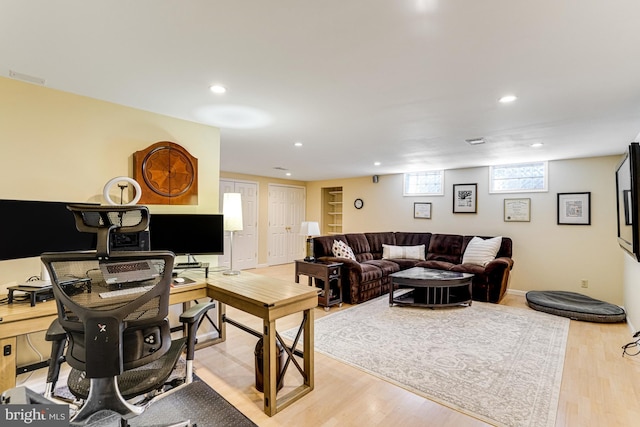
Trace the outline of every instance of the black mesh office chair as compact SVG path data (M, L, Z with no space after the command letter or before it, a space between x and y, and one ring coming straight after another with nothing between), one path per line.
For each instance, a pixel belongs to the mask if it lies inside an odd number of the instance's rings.
M147 208L142 206L100 206L72 205L68 208L74 213L79 231L97 232L97 251L84 252L46 253L40 257L50 273L58 309L58 319L51 325L46 338L52 341L52 360L45 395L50 395L58 378L59 362L65 359L72 368L68 381L69 390L79 398L84 399L84 403L71 421L75 425L91 424L93 416L102 411L111 411L120 415L125 426L127 420L142 413L149 401L137 406L126 400L163 388L186 345L187 349L186 383L191 383L196 331L201 318L215 304L211 303L197 304L179 317L187 326L187 337L171 341L169 323L167 319L174 254L167 251L109 251L109 241L113 232L139 232L147 227L149 215ZM67 341L66 356L62 353Z

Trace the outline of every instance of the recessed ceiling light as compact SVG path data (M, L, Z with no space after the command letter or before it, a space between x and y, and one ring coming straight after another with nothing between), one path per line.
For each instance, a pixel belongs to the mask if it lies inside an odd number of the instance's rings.
M381 164L381 162L377 161L375 163L374 161L374 166L380 166Z
M226 92L226 88L224 86L220 85L212 85L211 87L210 85L210 90L214 93L218 94L222 94Z
M509 103L514 101L518 98L514 95L506 95L502 97L499 100L500 103Z
M530 146L530 147L535 148L539 148L543 146L544 144L539 142L537 143L532 143Z
M477 145L486 143L484 139L480 137L481 138L473 138L464 140L469 144L472 145Z
M296 142L295 141L294 146L299 147L301 147L303 145L302 142Z
M288 172L284 175L289 176L291 176L291 174L292 173Z

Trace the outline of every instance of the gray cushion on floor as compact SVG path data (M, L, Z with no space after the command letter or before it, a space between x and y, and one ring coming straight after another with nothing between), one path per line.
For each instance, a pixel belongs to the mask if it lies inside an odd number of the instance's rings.
M616 305L595 299L585 295L577 293L564 291L529 291L526 295L527 303L532 309L577 320L606 323L623 322L626 318L626 314L623 308Z

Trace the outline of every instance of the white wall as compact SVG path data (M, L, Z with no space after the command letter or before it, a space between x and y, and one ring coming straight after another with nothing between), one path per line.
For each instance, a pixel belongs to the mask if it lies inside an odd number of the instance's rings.
M437 233L473 234L494 236L501 235L513 238L513 258L515 263L509 288L522 291L535 290L562 290L578 292L616 304L623 304L623 253L617 242L615 183L615 167L621 155L549 162L549 191L545 193L488 194L488 167L449 170L445 172L445 195L441 197L402 197L402 174L380 176L377 185L368 177L307 183L308 220L320 220L320 191L322 187L343 186L343 231L348 232L379 231L425 231ZM591 191L591 226L557 225L557 193ZM478 183L478 214L452 214L452 190L453 184ZM531 197L531 222L503 222L503 199ZM413 202L432 202L432 219L413 219ZM364 199L364 209L358 210L352 206L355 198ZM589 286L586 290L579 286L582 279L588 280Z

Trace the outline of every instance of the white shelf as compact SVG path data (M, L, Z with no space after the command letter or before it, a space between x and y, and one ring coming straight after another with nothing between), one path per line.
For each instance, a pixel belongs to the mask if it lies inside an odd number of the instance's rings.
M329 194L334 195L338 195L344 193L341 191L329 191Z
M342 215L342 212L328 212L329 215Z
M344 203L341 201L336 201L332 202L327 202L331 205L341 205Z

